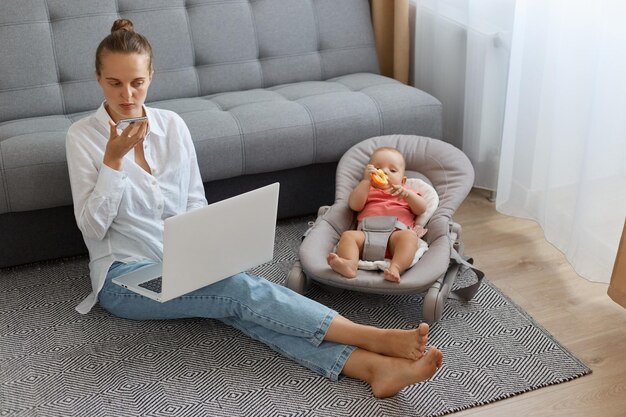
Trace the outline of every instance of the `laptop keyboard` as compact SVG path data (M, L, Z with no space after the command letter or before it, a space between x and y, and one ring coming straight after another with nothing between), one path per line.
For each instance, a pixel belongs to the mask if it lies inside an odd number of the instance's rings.
M161 293L162 279L162 277L158 277L151 280L138 284L141 287L147 289L156 293Z

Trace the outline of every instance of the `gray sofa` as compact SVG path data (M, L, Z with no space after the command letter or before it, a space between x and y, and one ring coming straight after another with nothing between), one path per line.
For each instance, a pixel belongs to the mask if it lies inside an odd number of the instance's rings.
M147 36L153 45L155 74L147 102L150 106L173 110L182 116L192 133L209 202L214 201L278 180L282 183L279 218L316 212L318 206L333 202L335 164L349 147L364 139L385 134L399 133L441 137L442 111L440 102L426 93L379 74L368 0L3 0L0 5L0 267L86 253L80 234L74 222L64 145L66 131L73 122L96 110L103 98L94 74L94 52L100 40L109 33L112 22L121 16L133 20L136 30Z

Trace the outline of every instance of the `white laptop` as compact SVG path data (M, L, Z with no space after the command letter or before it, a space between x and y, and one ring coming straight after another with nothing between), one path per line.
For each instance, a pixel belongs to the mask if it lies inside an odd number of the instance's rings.
M161 302L170 300L272 260L273 254L279 190L279 183L275 183L195 210L167 218L164 225L163 262L133 271L113 279L114 283L139 294Z

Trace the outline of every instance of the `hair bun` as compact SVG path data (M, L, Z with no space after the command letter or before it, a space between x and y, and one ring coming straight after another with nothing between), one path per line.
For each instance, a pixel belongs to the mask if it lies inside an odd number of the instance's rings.
M134 27L133 22L127 19L117 19L113 24L112 28L111 29L111 33L118 32L116 31L121 31L134 32Z

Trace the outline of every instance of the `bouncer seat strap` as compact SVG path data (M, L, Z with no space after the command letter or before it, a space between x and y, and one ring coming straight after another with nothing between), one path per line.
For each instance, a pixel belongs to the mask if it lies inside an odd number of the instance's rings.
M396 229L404 230L408 228L394 216L371 216L363 219L357 229L363 231L365 235L365 240L363 250L362 260L369 261L373 261L384 260L388 241L390 236Z

